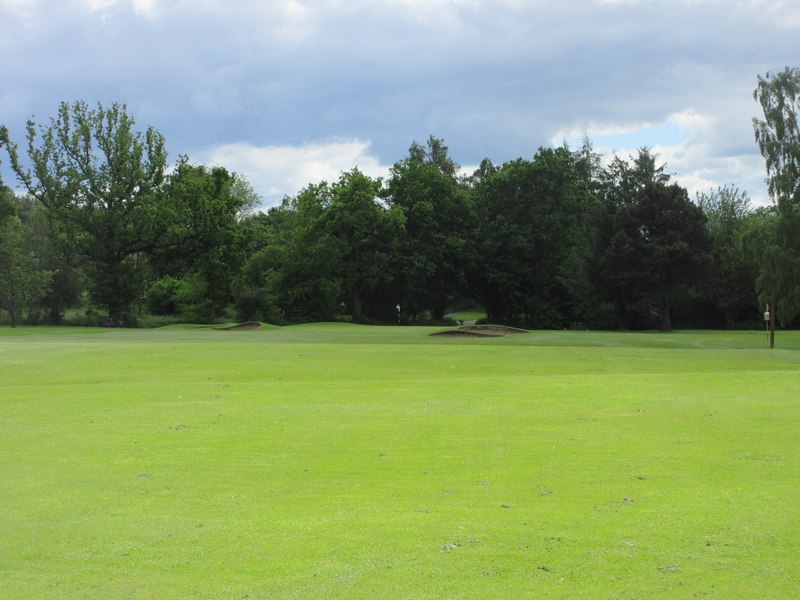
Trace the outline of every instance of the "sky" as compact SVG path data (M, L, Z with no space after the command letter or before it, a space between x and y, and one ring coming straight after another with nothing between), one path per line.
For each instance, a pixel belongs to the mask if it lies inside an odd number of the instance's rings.
M753 95L759 76L800 65L800 5L791 0L223 0L0 0L0 119L22 149L27 119L47 125L61 102L124 103L141 131L152 126L165 136L171 162L186 154L192 162L225 167L247 178L267 208L311 183L334 181L353 166L372 176L386 176L392 164L404 158L412 141L425 142L430 134L444 140L452 157L469 174L484 157L498 164L520 157L532 158L539 147L567 144L577 149L585 135L607 161L615 152L624 159L644 145L655 150L675 181L694 194L729 184L749 193L754 205L768 204L764 163L754 139L752 118L762 116ZM5 153L0 151L0 172L8 185L15 186Z

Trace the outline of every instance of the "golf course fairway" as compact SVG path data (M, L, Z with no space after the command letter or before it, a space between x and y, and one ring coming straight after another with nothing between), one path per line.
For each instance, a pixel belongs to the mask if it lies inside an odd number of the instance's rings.
M169 598L792 598L800 588L800 332L778 332L776 349L769 350L765 332L620 333L553 331L484 338L434 337L437 328L315 324L228 331L201 325L146 330L26 327L0 330L0 598L160 599Z

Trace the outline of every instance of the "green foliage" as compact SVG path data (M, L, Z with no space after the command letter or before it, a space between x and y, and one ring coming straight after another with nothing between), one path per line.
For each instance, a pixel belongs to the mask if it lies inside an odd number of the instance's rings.
M252 208L255 198L249 184L240 176L232 175L222 167L207 168L201 165L192 165L186 157L181 157L162 190L163 205L169 212L169 226L151 263L156 273L185 279L182 303L188 314L205 315L204 322L222 313L233 300L233 281L244 263L244 243L239 219Z
M2 224L6 219L15 216L15 204L12 191L4 185L1 176L0 178L0 224Z
M67 309L80 304L80 295L86 286L84 274L81 269L81 260L75 242L60 225L48 218L47 210L39 203L29 196L17 198L19 214L24 227L26 246L35 256L42 269L52 272L52 280L47 292L37 304L38 320L52 324L60 324Z
M397 241L402 231L402 213L397 210L388 210L377 201L381 186L380 181L373 180L356 169L343 174L333 189L331 201L320 218L318 230L327 247L327 251L335 256L334 274L340 283L342 291L346 296L343 300L348 306L354 322L363 321L365 314L387 315L395 304L381 295L380 291L392 282L391 261L397 249Z
M580 148L541 148L531 160L518 159L496 167L487 157L470 177L462 177L443 140L430 135L425 144L413 142L406 157L394 164L386 181L372 179L354 167L332 183L312 183L265 213L253 213L260 200L246 179L223 168L192 164L184 155L168 171L163 139L154 129L138 133L123 104L91 109L86 103L60 104L57 117L44 127L28 122L27 169L5 127L0 127L0 144L7 149L13 171L28 194L17 198L1 185L0 215L17 212L22 226L23 253L36 259L36 269L53 274L46 294L26 306L28 321L58 323L88 290L92 307L104 310L112 322L131 324L144 315L211 322L235 309L239 319L286 323L337 320L360 322L440 322L456 298L476 297L490 320L544 327L612 327L615 317L619 326L670 328L673 311L678 325L740 325L753 318L751 284L755 280L762 299L772 291L780 291L780 315L786 325L800 309L800 211L797 207L797 70L760 78L756 97L764 106L766 120L754 122L777 205L776 217L748 213L747 202L735 188L722 188L699 198L709 220L705 232L714 261L710 274L701 268L710 250L701 219L648 147L625 160L615 155L606 169L587 138Z
M208 292L207 282L200 273L192 272L181 279L176 291L175 300L179 313L184 320L195 323L212 323L220 313L219 308L215 303L213 298Z
M800 68L788 68L777 74L769 73L764 77L758 76L758 84L753 96L760 104L764 114L764 119L753 118L756 141L766 162L770 194L780 206L784 203L793 204L800 202L800 126L798 122L798 114L800 107Z
M763 78L759 76L754 98L759 102L764 114L764 120L753 118L756 141L765 159L770 194L776 203L778 214L774 240L764 253L758 283L762 298L774 292L778 297L777 313L782 323L789 324L800 312L800 127L798 123L798 114L800 107L800 68L788 68L777 74L769 73Z
M31 246L30 237L18 215L21 211L21 207L11 190L6 187L0 178L0 306L8 311L12 327L16 326L20 319L23 311L27 311L29 315L34 311L38 303L47 293L52 281L52 272L42 269L38 259Z
M0 305L9 312L12 327L16 326L20 319L23 310L29 310L46 294L53 274L41 269L34 254L24 248L23 227L18 217L8 216L0 222Z
M565 149L543 149L530 161L519 159L484 174L475 188L479 214L478 240L480 257L478 277L483 302L490 319L502 322L520 322L539 327L559 327L580 317L573 309L572 302L586 281L583 270L588 211L593 202L588 186L579 177L572 155Z
M280 269L284 252L284 243L280 242L286 237L285 228L280 225L285 219L286 213L278 209L273 209L267 214L262 213L246 219L243 223L246 232L244 236L248 241L247 251L249 256L233 283L233 291L238 319L242 321L258 321L279 324L285 323L285 317L282 310L279 306L281 278Z
M453 179L457 176L460 167L449 155L449 149L444 143L444 141L431 135L424 146L415 141L410 145L407 161L432 165L443 174Z
M705 218L701 210L689 201L686 190L672 183L664 165L657 165L658 156L648 148L640 148L635 156L631 156L627 161L615 156L608 168L601 173L597 186L598 192L603 199L604 211L594 214L593 219L597 232L591 264L596 288L614 306L618 328L652 327L655 322L663 330L671 330L673 306L699 293L709 262L710 241L705 230Z
M248 222L251 253L234 285L236 302L240 317L249 320L264 320L270 322L293 322L327 320L335 319L341 308L341 283L337 275L336 254L327 250L331 239L321 228L321 219L332 200L331 186L323 182L307 186L295 197L285 199L281 206L271 209L267 214Z
M701 210L689 201L686 190L675 184L667 185L655 182L642 188L632 205L627 203L618 209L615 216L613 234L604 258L604 267L607 284L621 308L637 307L658 315L661 330L672 330L671 307L677 295L683 294L706 273L709 263L710 242L705 230L705 218Z
M19 158L16 144L12 143L5 127L0 128L0 138L7 147L14 172L30 194L46 208L50 219L73 240L87 264L94 304L106 309L111 319L127 318L143 284L141 265L137 254L154 249L167 221L159 208L156 189L163 181L166 164L164 137L150 127L144 134L134 131L134 121L123 105L115 103L106 109L100 104L93 110L84 102L60 103L57 117L51 120L49 126L38 126L31 119L27 126L27 152L33 170L25 168Z
M705 228L712 243L712 266L707 275L705 288L714 302L717 309L724 317L726 327L732 329L738 319L754 319L756 306L755 282L758 274L758 262L747 251L744 240L753 214L747 194L734 187L725 186L706 193L698 194L697 204L707 219Z
M398 293L397 300L405 314L415 316L429 309L434 319L443 318L445 308L453 298L463 295L474 258L471 254L475 217L474 203L466 188L455 179L456 165L447 156L447 148L437 138L430 138L427 153L417 145L411 147L408 158L394 165L383 196L390 208L398 213L396 224L403 222L404 226L393 268Z
M148 311L155 315L174 315L179 312L178 295L181 289L181 281L174 277L168 276L164 276L153 282L149 287L145 295L145 304Z

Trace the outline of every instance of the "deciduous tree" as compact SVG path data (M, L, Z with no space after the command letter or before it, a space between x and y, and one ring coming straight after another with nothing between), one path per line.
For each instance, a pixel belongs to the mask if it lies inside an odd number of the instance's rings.
M788 323L800 313L800 128L797 115L800 111L800 68L787 68L779 73L769 73L763 78L759 76L754 96L763 109L764 119L753 118L756 141L765 160L769 192L777 207L778 213L774 243L764 252L761 275L758 280L762 301L774 293L778 299L777 314L782 323Z
M684 293L702 276L708 264L710 245L705 229L705 218L701 210L689 201L687 191L676 184L650 183L640 190L635 202L621 207L615 215L613 234L603 262L605 279L608 287L621 306L639 305L640 309L651 311L658 316L661 330L672 330L671 309L675 297ZM621 315L624 324L625 313Z
M754 319L756 304L755 281L757 276L758 264L752 260L746 251L743 239L748 227L748 219L752 212L748 195L734 186L723 186L705 193L698 194L697 203L706 217L706 229L712 244L712 266L703 286L721 314L728 329L733 329L738 318Z
M52 274L40 268L35 254L25 247L23 226L15 211L13 196L0 179L0 305L8 311L12 328L16 326L23 310L29 309L45 295L50 282Z
M337 275L346 296L343 300L349 307L353 321L358 322L364 319L366 309L373 316L385 317L395 304L381 292L393 282L391 263L403 226L402 212L388 209L378 202L381 183L361 173L357 168L343 174L332 189L332 199L321 217L320 229L329 241L328 251L336 255Z
M532 161L518 159L486 173L475 187L479 219L479 251L480 294L490 319L508 322L520 322L539 327L561 326L579 317L575 314L573 301L583 278L584 246L588 211L593 199L571 153L565 148L552 149L541 148Z
M49 216L71 232L87 262L93 303L107 310L112 319L127 319L133 302L142 291L141 263L138 255L153 249L166 228L167 220L159 209L157 190L164 178L166 155L164 137L151 127L143 133L134 131L134 121L124 105L116 103L107 108L99 104L93 110L84 102L60 103L57 116L46 126L39 126L31 120L27 125L27 151L31 166L30 170L23 165L5 127L0 128L0 137L8 148L12 167L22 186L47 209Z
M394 165L383 196L391 208L402 213L405 224L397 261L393 270L400 289L398 300L405 313L412 315L430 311L434 318L441 319L448 302L465 292L470 264L470 235L474 225L474 206L466 188L455 179L456 164L447 156L446 147L431 138L428 152L421 151L419 145L412 145L408 157Z
M245 260L240 218L252 209L257 197L245 179L220 167L209 167L193 164L184 155L169 175L161 191L161 209L168 217L168 226L160 244L154 251L153 264L158 277L181 278L183 284L178 290L180 298L176 300L184 314L194 320L207 321L219 316L232 299L232 282ZM160 288L168 287L168 278Z

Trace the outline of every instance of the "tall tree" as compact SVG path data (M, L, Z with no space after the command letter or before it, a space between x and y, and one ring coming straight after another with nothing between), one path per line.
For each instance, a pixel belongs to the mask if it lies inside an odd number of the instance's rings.
M2 223L5 219L15 215L15 205L12 191L4 184L1 175L0 177L0 223Z
M0 178L0 305L8 311L12 328L17 326L23 309L29 309L44 296L50 283L52 274L41 269L35 254L25 247L23 226L16 213L13 195L2 183Z
M635 202L621 207L614 217L614 229L610 244L604 256L604 275L608 287L622 308L634 306L658 314L661 330L672 330L671 311L675 298L685 294L688 288L698 281L708 264L710 245L705 229L705 218L701 210L689 201L686 190L675 184L650 183L641 189ZM626 314L622 312L620 326L624 327Z
M403 226L402 213L386 208L377 201L381 183L364 175L357 168L343 174L332 189L332 201L326 208L321 220L321 229L330 242L329 251L335 253L337 258L337 274L346 297L342 299L350 308L353 321L358 322L364 319L366 302L367 314L385 317L395 305L380 291L390 285L392 280L391 259Z
M717 309L723 315L726 328L733 329L738 318L750 319L754 317L755 298L755 283L758 265L751 260L745 249L743 239L748 227L748 218L751 214L750 200L747 193L732 186L724 186L708 192L698 194L697 203L707 219L706 229L712 244L712 267L706 281L706 289Z
M628 279L635 274L635 264L627 264L627 257L634 261L638 258L633 250L625 247L630 240L617 239L614 251L618 261L611 269L608 258L613 238L620 229L630 225L630 207L637 203L642 192L647 186L668 184L670 177L666 172L666 164L658 164L658 155L649 148L641 147L626 160L616 155L605 169L601 169L598 175L597 192L602 200L602 210L595 215L596 241L592 268L594 287L606 302L610 302L616 315L617 327L625 329L642 303L642 296L646 287L644 280L640 278Z
M0 128L0 139L8 149L12 168L27 191L47 209L49 217L70 232L86 260L91 282L92 302L106 310L112 319L127 319L133 302L142 290L140 253L152 250L165 230L168 221L160 211L156 191L164 179L166 156L164 138L151 127L143 134L134 130L134 119L128 115L125 105L115 103L107 108L100 104L93 110L84 102L60 103L57 116L46 126L39 126L31 120L27 124L27 152L33 169L27 169L19 158L16 144L11 141L6 127Z
M776 293L778 300L777 314L782 323L788 323L800 313L800 126L797 121L800 110L800 68L787 68L779 73L769 73L763 78L759 76L754 96L763 109L764 119L753 118L755 138L766 163L768 189L778 211L774 243L767 248L763 256L762 269L758 282L762 300Z
M435 319L441 319L449 302L465 291L469 266L469 233L474 225L474 207L466 188L455 179L456 168L446 153L446 147L433 144L429 139L429 151L421 152L418 145L412 145L408 157L394 165L383 196L391 208L402 212L406 224L397 264L393 268L401 289L399 301L405 314L415 315L429 310Z
M574 301L580 292L584 258L582 243L586 238L587 213L593 201L590 192L571 153L565 148L551 149L541 148L532 161L520 159L507 163L483 176L475 188L479 217L480 293L489 317L497 321L520 322L539 327L558 327L582 317L576 314Z
M599 174L599 186L611 214L619 207L636 202L641 191L650 184L669 184L670 176L666 171L666 164L658 164L658 154L647 147L640 147L636 153L625 160L615 155L606 169L602 170Z
M159 277L182 278L179 303L184 314L194 320L208 321L219 315L232 299L232 281L245 260L240 218L259 200L246 180L222 167L208 167L193 164L183 155L168 177L162 191L162 210L169 213L169 225L152 262Z
M287 319L284 300L283 286L287 261L293 234L291 224L294 216L285 203L281 206L270 208L267 213L261 213L247 217L243 223L248 257L234 281L233 289L237 313L241 320L264 321L275 324L284 324Z
M241 316L248 318L261 318L275 322L300 322L332 320L342 311L342 286L337 252L332 250L337 245L323 225L324 214L333 201L333 188L326 181L306 187L295 196L285 198L280 206L271 208L265 216L252 218L248 224L250 231L250 255L237 279L235 287L236 304Z
M434 166L441 172L451 178L455 179L460 167L449 155L449 148L445 144L443 140L430 134L425 146L422 145L415 141L410 145L408 156L409 161L429 164Z

